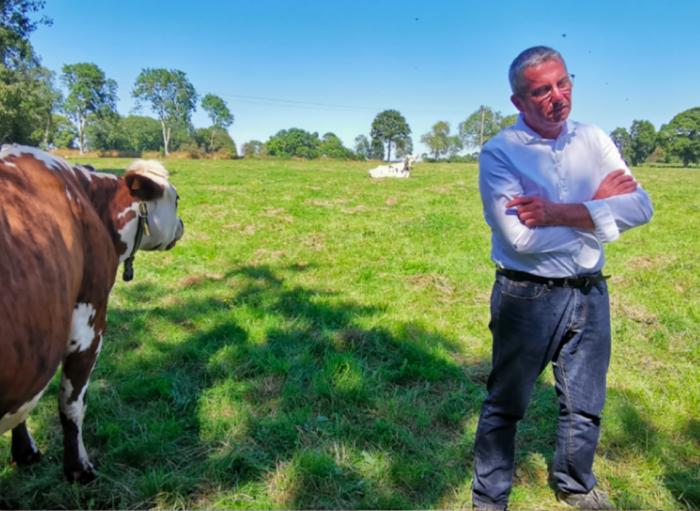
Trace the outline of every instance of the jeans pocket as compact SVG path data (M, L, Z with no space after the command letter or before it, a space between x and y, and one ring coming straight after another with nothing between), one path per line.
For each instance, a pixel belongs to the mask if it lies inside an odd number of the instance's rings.
M551 288L547 284L541 283L536 283L524 281L514 281L507 278L503 280L501 291L503 295L512 298L527 300L539 298L550 292Z

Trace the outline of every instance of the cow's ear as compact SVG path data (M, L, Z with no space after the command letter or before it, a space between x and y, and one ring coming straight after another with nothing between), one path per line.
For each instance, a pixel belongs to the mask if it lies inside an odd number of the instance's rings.
M163 196L164 191L163 186L149 178L140 174L131 172L126 174L124 177L126 183L130 191L131 195L143 201L149 201L157 199Z

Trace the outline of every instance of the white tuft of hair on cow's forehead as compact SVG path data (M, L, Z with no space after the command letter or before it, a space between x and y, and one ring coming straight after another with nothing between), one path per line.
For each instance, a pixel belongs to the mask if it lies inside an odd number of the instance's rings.
M134 172L147 177L151 177L154 181L158 182L167 181L169 177L169 173L165 167L158 161L154 160L135 160L126 170L127 173Z

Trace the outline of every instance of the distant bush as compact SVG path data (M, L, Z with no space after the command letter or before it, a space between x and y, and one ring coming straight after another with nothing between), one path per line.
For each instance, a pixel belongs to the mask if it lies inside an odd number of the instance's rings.
M428 163L474 163L478 162L479 157L478 153L471 153L473 154L461 155L454 155L447 158L437 159L424 156L421 160Z
M320 148L321 140L316 132L310 133L302 129L296 128L292 128L288 130L280 130L265 143L267 153L271 156L286 158L297 157L307 159L312 159L320 157Z

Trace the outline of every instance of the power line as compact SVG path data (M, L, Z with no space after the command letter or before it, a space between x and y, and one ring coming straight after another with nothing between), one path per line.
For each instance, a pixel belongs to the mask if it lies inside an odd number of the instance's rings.
M254 103L264 102L262 104L277 104L290 106L327 108L338 109L363 110L376 110L378 108L370 107L343 105L324 103L278 98L232 94L221 94L224 96L235 98Z
M297 108L311 110L327 110L336 111L340 110L351 111L364 111L379 112L387 109L387 107L354 106L337 104L306 101L292 99L245 95L228 93L223 93L220 95L229 98L234 98L242 102L267 106L276 106ZM466 111L458 111L451 109L439 109L417 108L408 107L401 110L414 113L452 115L467 115Z

